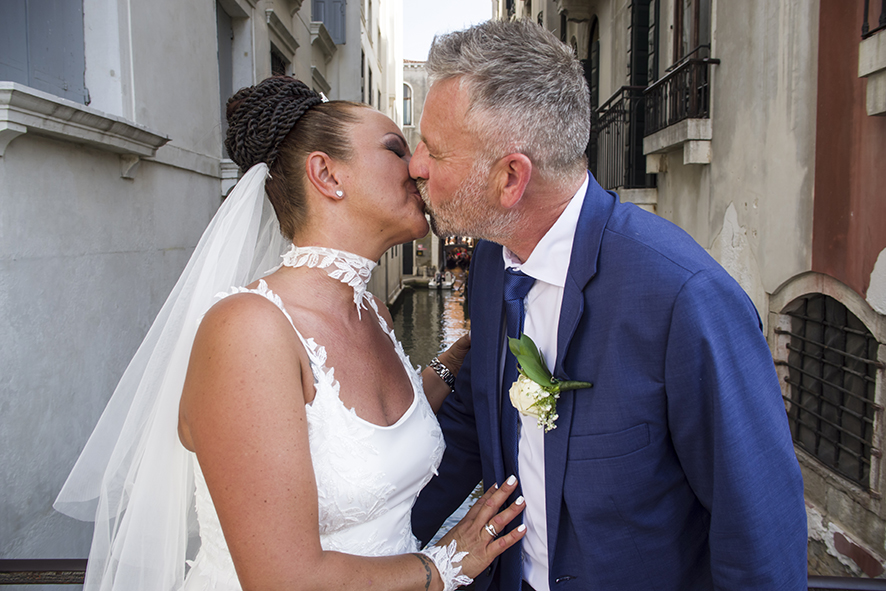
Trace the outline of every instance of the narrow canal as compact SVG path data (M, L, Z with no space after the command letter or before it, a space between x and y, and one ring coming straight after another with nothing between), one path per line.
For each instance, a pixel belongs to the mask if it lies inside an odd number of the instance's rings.
M392 309L395 334L401 342L413 365L427 366L430 360L470 330L470 320L466 314L464 290L437 290L416 286L406 286L399 299Z
M444 350L462 336L470 331L470 320L467 314L463 282L457 281L455 290L433 290L416 286L407 286L391 310L393 319L393 328L413 366L418 365L425 368L432 358ZM461 519L481 492L478 488L444 524L432 543L438 539Z

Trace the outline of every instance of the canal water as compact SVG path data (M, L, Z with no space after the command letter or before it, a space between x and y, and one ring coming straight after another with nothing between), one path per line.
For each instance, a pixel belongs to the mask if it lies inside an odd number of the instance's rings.
M437 355L470 330L470 321L466 312L464 290L438 290L415 286L406 286L392 309L394 329L413 365L427 366L433 357Z
M422 287L406 286L398 301L391 309L395 334L401 342L413 366L419 365L423 368L437 355L462 336L470 332L470 320L467 313L464 289L446 290L433 290ZM431 543L435 542L464 516L476 498L480 497L481 491L479 487L444 524ZM463 286L464 282L457 282L455 286Z

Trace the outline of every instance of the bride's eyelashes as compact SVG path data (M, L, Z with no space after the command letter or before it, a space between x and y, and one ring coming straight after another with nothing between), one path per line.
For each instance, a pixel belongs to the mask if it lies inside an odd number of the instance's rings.
M400 158L404 158L407 153L407 145L401 137L397 136L389 136L385 141L386 148L395 153Z

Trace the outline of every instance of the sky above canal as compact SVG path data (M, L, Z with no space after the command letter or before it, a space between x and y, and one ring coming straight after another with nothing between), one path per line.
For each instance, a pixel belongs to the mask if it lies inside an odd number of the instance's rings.
M404 36L404 58L409 60L424 61L427 57L429 48L435 34L443 33L462 29L489 19L492 14L492 2L488 0L444 0L403 0Z

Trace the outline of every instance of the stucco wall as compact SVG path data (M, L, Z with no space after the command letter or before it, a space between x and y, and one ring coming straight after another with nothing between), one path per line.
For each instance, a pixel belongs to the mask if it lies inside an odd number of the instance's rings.
M142 163L135 180L121 179L118 155L25 134L10 144L0 162L0 329L5 344L0 349L0 523L0 557L69 557L86 556L92 527L53 512L51 506L119 378L192 251L194 245L220 202L217 180L155 163Z
M67 141L44 138L29 132L15 138L0 156L0 523L0 558L43 558L86 557L93 527L54 512L51 506L125 368L159 310L221 200L221 133L219 84L215 2L170 0L137 3L126 0L84 0L85 76L94 109L131 121L171 140L122 178L120 156L110 151L78 145L72 134ZM311 2L304 0L298 13L295 0L220 0L234 14L233 75L235 89L270 75L269 38L266 9L272 9L299 44L292 66L294 74L310 82L313 53L310 40ZM361 2L348 2L348 40L325 66L333 86L332 97L359 100ZM385 255L391 265L374 279L378 295L390 295L400 287L400 249ZM399 2L394 2L385 22L397 23ZM385 53L388 59L399 50L394 44ZM383 68L401 68L399 59Z
M85 77L94 109L122 117L172 139L153 159L143 159L130 179L121 178L121 157L111 152L25 133L11 142L0 160L0 333L5 344L0 352L0 558L86 557L93 528L54 512L51 505L124 370L221 200L217 161L221 155L215 14L215 3L187 3L165 0L148 4L105 0L84 0Z
M871 285L883 280L872 274L880 254L886 247L886 169L882 161L886 149L886 117L867 115L865 90L873 81L859 77L859 31L863 16L863 2L848 4L835 0L822 0L821 49L818 54L819 75L818 94L818 140L816 145L815 220L813 235L813 270L833 276L864 296ZM872 3L870 17L874 27L879 17L877 3ZM886 43L886 32L879 32L880 43ZM881 305L874 296L871 305Z
M132 30L133 66L135 121L152 129L166 130L176 146L195 152L221 157L221 148L218 67L214 2L182 2L178 0L155 0L149 3L131 2L132 20L139 25Z
M814 170L818 2L805 0L751 0L741 3L713 2L713 55L722 62L711 67L712 162L708 165L682 165L682 151L668 153L667 172L658 175L659 213L688 231L701 245L710 250L752 296L762 316L766 318L767 304L766 297L792 276L810 269ZM745 239L715 242L725 228L730 237L739 234Z

